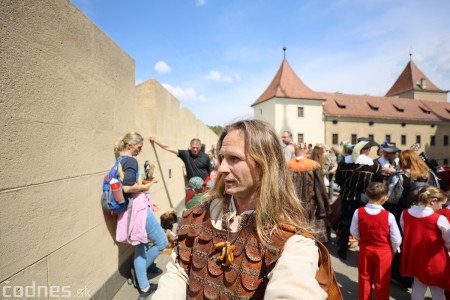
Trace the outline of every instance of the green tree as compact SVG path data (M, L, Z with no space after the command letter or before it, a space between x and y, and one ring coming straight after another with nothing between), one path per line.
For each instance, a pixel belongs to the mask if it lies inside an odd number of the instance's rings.
M216 126L208 126L212 131L218 135L219 135L222 130L223 130L223 127L219 125L214 125Z

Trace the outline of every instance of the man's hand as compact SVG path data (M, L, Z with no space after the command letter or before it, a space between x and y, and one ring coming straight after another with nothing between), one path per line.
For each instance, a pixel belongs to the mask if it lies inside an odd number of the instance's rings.
M148 137L150 142L153 143L157 144L157 145L165 150L173 153L177 155L178 155L178 149L172 146L156 140L156 136L152 135L151 135Z

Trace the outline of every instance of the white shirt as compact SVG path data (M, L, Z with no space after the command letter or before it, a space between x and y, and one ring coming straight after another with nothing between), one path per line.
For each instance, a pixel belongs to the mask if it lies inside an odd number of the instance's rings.
M264 299L327 299L327 294L320 286L315 278L318 268L318 263L319 257L318 248L313 240L300 235L294 235L287 240L282 253L274 268L268 275L269 281L265 292ZM186 299L186 286L188 282L188 276L182 267L176 261L177 256L175 248L167 265L167 270L161 277L158 283L158 289L152 296L152 300ZM212 225L217 229L222 229L223 203L220 199L214 199L210 206L210 212ZM230 201L229 211L236 211L234 202ZM243 213L254 213L252 211Z
M450 252L450 226L449 222L445 216L440 215L437 222L437 226L441 231L444 244L448 252ZM421 218L429 216L433 214L434 212L432 208L426 206L418 205L412 207L408 209L409 214L417 218ZM403 211L400 218L400 225L403 231L404 230L404 226Z
M383 169L391 167L391 163L383 156L382 156L378 158L378 162L379 162L382 168ZM399 164L399 158L397 157L395 157L394 162L394 167L397 167Z
M392 213L389 213L388 221L389 223L390 233L391 249L393 249L393 252L400 252L400 246L402 239L399 229L394 216ZM356 240L360 240L360 234L358 222L359 221L358 210L356 210L353 215L351 224L350 228L350 232ZM368 203L364 208L367 213L371 215L376 215L380 213L384 209L381 205Z
M359 164L371 166L374 164L372 159L366 155L362 154L360 155L359 155L355 161L355 164Z
M348 164L352 163L352 155L346 155L344 158L345 163Z

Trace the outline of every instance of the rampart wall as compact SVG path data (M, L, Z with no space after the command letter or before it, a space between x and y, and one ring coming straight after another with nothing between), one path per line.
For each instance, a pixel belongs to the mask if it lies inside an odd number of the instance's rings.
M120 287L128 273L132 247L125 245L117 245L114 240L116 219L104 214L99 203L102 179L114 162L113 142L127 132L137 131L144 135L155 134L164 141L180 148L187 148L191 137L200 137L208 150L218 137L186 109L180 109L180 103L154 79L135 86L135 64L132 58L67 0L1 0L0 5L0 88L0 125L1 131L0 182L0 289L12 295L26 295L25 287L35 286L31 299L46 298L43 292L53 290L55 296L73 298L88 293L92 299L110 299ZM184 193L183 164L174 154L155 149L146 139L143 152L138 156L141 169L145 160L149 160L157 166L155 174L159 182L151 188L152 196L161 208L157 215L182 203Z

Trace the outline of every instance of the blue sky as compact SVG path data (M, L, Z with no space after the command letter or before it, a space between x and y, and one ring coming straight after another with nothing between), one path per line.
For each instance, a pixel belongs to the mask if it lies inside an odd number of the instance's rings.
M186 107L207 125L223 125L238 119L253 116L253 110L250 106L263 92L272 80L283 59L283 46L287 48L286 57L290 65L305 84L316 91L383 96L390 88L408 62L410 52L417 66L441 89L450 90L450 0L415 1L409 0L228 0L70 0L79 9L135 60L137 85L152 78L163 84L179 101L182 107Z

